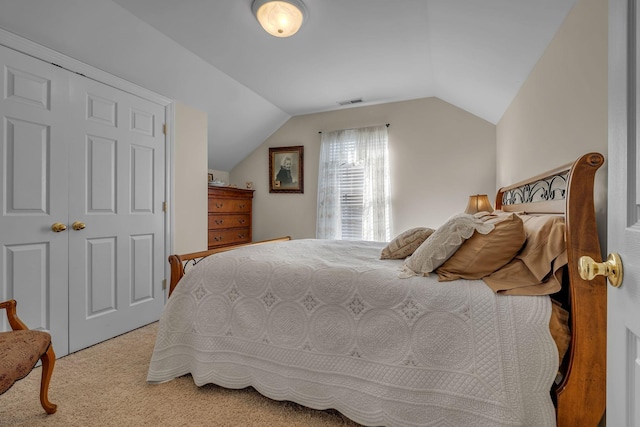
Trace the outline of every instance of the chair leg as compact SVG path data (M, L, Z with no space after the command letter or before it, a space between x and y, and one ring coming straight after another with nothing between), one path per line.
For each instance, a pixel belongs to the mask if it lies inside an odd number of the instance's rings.
M48 389L56 359L52 344L50 345L46 352L42 355L40 359L42 363L42 372L40 394L40 400L43 407L47 414L51 414L55 413L57 409L57 405L52 403L48 400Z

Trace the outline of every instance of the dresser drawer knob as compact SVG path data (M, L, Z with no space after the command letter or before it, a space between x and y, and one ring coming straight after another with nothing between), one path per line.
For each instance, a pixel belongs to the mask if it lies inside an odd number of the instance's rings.
M243 224L247 221L244 219L240 219L238 220L239 224Z
M223 241L221 240L223 239L222 236L215 236L214 239L217 242Z
M223 203L220 203L216 202L215 205L216 208L221 208L223 207Z
M222 225L224 221L223 219L217 219L213 222L215 222L215 224L220 225Z

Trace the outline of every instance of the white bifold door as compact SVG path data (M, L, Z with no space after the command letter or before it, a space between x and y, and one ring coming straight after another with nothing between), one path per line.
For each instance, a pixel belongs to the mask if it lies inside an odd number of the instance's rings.
M157 320L164 303L164 251L165 137L162 131L166 113L163 106L0 46L0 65L3 74L0 104L0 201L2 208L0 219L0 299L15 298L18 302L18 313L29 327L51 330L55 352L64 355Z

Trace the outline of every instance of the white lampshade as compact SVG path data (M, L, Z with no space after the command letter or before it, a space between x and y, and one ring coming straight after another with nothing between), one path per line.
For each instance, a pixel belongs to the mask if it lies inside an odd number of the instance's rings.
M253 12L259 22L266 32L276 37L289 37L295 34L301 27L305 18L306 9L301 0L254 0L252 7Z
M468 205L464 213L473 214L480 212L486 211L488 212L492 212L493 208L489 200L487 195L470 195L469 198Z

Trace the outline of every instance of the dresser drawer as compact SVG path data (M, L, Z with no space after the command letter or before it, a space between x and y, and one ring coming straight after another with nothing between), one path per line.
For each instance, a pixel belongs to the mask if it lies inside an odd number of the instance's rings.
M249 227L244 228L239 228L220 230L208 230L208 237L209 247L216 246L221 246L239 243L251 242L251 232Z
M228 199L210 198L208 201L208 212L213 213L238 213L251 212L252 208L252 204L251 200L247 199Z
M241 189L229 187L216 187L210 186L208 190L208 249L252 242L252 206L253 190Z
M251 218L249 214L209 214L208 219L208 230L217 229L222 229L236 227L248 227L251 221Z

